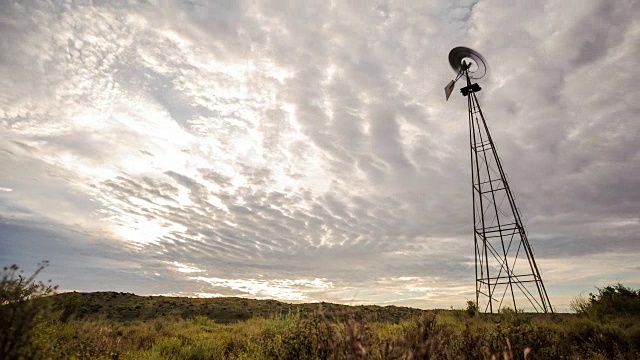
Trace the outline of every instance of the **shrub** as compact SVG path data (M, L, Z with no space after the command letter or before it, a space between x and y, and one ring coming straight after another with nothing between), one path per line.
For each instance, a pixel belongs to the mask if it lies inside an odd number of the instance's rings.
M635 290L625 287L619 283L613 286L607 286L603 288L598 288L598 294L590 293L588 299L579 296L572 301L571 305L573 310L580 314L589 315L598 318L603 318L607 316L619 316L632 315L640 313L640 290Z
M167 338L163 337L156 340L155 344L153 345L153 349L157 355L161 358L166 359L178 359L183 345L181 340L176 337Z
M282 344L281 353L283 358L310 359L324 359L328 358L332 345L334 333L330 323L326 322L319 315L305 319L297 319L291 328L287 329L282 339Z
M570 309L574 312L578 314L581 314L586 313L588 308L589 308L590 303L588 298L581 294L581 295L576 296L570 303Z
M466 312L470 317L474 317L478 312L478 307L476 303L476 302L469 300L468 299L466 308Z
M36 282L35 277L48 265L48 261L42 261L33 275L26 278L16 264L3 268L0 283L0 359L29 358L33 356L34 348L30 345L37 326L42 320L44 311L49 307L49 303L45 297L54 293L57 287L40 281Z

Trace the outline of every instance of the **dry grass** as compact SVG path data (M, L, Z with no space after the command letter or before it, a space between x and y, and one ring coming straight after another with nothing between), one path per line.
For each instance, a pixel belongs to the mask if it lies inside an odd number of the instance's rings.
M574 315L477 316L472 318L462 311L430 311L416 317L393 322L372 322L350 318L330 319L321 312L310 314L293 313L276 315L266 318L253 318L235 323L221 324L202 316L189 319L159 317L151 320L120 321L93 319L62 321L54 319L38 328L33 346L41 358L122 359L396 359L593 359L640 359L639 327L633 323L602 323Z

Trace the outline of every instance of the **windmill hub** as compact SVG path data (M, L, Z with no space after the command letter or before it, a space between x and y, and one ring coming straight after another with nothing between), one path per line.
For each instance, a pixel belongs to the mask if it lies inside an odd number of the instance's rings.
M471 58L467 57L463 59L462 60L462 65L465 66L470 73L475 73L477 70L478 72L479 67L475 60Z

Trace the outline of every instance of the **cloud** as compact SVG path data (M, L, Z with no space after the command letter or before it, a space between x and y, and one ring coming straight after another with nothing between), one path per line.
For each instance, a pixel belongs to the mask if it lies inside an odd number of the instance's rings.
M214 289L221 288L224 290L230 289L235 290L244 296L248 296L259 299L271 299L276 298L288 301L312 301L316 299L310 298L304 293L311 289L317 293L319 289L323 291L334 286L325 280L316 278L312 280L300 279L291 280L287 279L282 279L266 281L251 279L246 280L240 279L236 280L215 278L197 277L190 278L197 281L203 281L210 284Z
M445 58L452 46L467 45L478 49L490 61L491 75L478 94L529 234L552 298L568 303L556 274L571 265L571 271L588 273L579 257L602 259L602 267L615 264L629 284L639 284L631 258L615 255L640 253L636 239L639 225L637 115L634 60L638 55L634 2L587 1L577 5L558 1L530 4L480 0L419 3L249 3L229 1L80 6L60 2L4 3L0 17L0 129L0 166L11 171L0 172L0 198L1 226L7 236L36 237L27 245L4 238L0 245L19 259L42 242L54 254L84 252L88 245L110 248L108 257L137 264L115 271L106 264L87 270L115 288L121 283L136 284L135 291L152 293L236 295L310 301L370 302L447 307L473 297L473 257L467 123L464 102L459 95L444 103L442 88L453 76ZM94 289L89 281L59 271L68 288ZM42 224L73 233L50 243ZM589 286L599 278L586 275L575 280ZM69 258L58 257L62 268L76 269ZM311 285L317 279L329 287Z

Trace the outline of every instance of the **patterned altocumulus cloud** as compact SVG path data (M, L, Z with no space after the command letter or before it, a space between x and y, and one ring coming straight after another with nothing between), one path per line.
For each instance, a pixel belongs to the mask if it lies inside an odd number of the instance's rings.
M638 74L635 63L640 54L637 1L575 1L520 2L470 1L285 2L195 1L128 2L4 1L0 6L0 260L28 267L44 258L53 262L48 274L65 289L130 291L141 294L175 294L189 296L240 296L298 301L394 304L428 307L461 306L474 296L474 281L468 136L465 102L458 94L445 103L442 88L453 76L445 58L452 47L464 45L479 49L490 61L491 75L479 95L529 233L552 303L563 310L572 296L615 281L640 287L637 259L640 254L640 160L638 144Z

